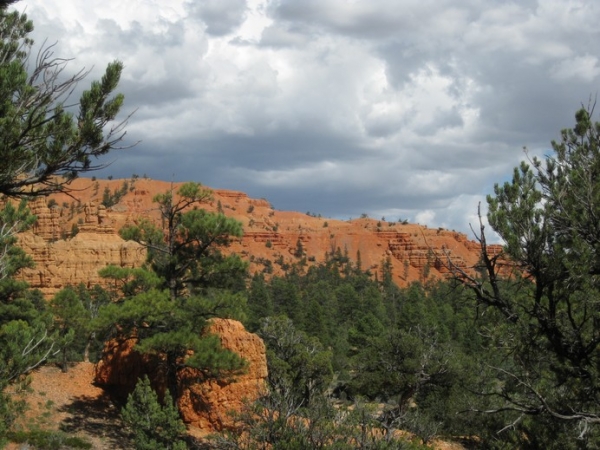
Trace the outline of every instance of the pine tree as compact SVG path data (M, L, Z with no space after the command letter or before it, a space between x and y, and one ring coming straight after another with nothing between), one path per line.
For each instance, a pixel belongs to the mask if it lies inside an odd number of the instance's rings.
M148 221L142 221L140 225L125 227L119 232L124 239L137 241L148 249L148 259L157 275L163 279L172 299L176 298L187 291L188 294L214 286L239 289L244 286L243 280L246 274L247 266L237 255L224 256L219 249L229 246L232 239L242 235L242 224L219 213L211 213L203 209L197 209L199 204L212 198L212 192L199 184L190 182L182 185L176 194L172 189L153 198L161 213L162 227L158 228Z
M483 224L479 238L482 247L481 278L476 278L454 268L459 279L471 289L481 308L490 310L499 317L491 335L498 343L497 351L505 353L504 364L495 370L496 382L487 387L486 398L495 400L482 409L504 415L505 419L516 435L528 440L540 437L562 448L596 447L600 442L600 322L597 317L600 298L600 155L600 123L592 123L591 110L581 109L576 114L576 125L571 129L562 130L560 142L552 142L554 154L546 157L545 164L536 158L515 168L512 181L495 186L494 195L488 197L488 222L505 242L505 255L489 255ZM507 280L503 278L511 264L516 274ZM576 446L573 442L577 436L579 440Z
M254 331L258 329L261 318L272 316L274 313L274 307L272 297L262 274L255 274L252 279L248 295L248 310L249 314L248 321L248 329Z
M63 190L79 173L92 171L101 167L93 159L107 153L119 143L124 135L124 122L111 127L110 123L114 120L124 102L122 94L112 95L119 81L123 65L119 62L110 63L100 81L92 82L90 89L83 92L78 104L79 110L75 116L65 104L76 85L84 79L88 72L82 70L68 78L61 80L68 59L54 57L52 47L43 48L32 64L30 60L33 42L29 36L34 27L25 14L0 8L0 134L3 138L0 142L0 152L2 159L0 166L0 194L16 197L33 197Z
M58 332L58 345L61 351L60 358L60 365L63 372L68 372L68 364L71 360L70 355L76 346L87 340L88 329L90 322L90 315L86 310L77 292L72 287L67 287L58 292L50 302L50 308L55 318L55 327Z
M167 392L161 405L158 396L151 386L148 377L139 380L134 391L129 395L127 403L121 412L122 419L134 435L135 449L140 450L184 450L188 448L183 439L186 429L184 424L180 418L178 410L168 392Z
M43 363L56 352L56 345L48 330L51 324L51 317L39 292L29 291L27 284L14 278L22 268L31 267L32 262L17 245L15 234L28 228L35 219L22 203L17 208L4 197L29 198L67 189L68 183L80 173L100 168L93 160L109 151L124 137L123 122L111 128L107 125L115 119L123 102L123 95L111 96L118 83L123 65L119 62L110 63L101 81L92 82L90 89L83 92L78 104L71 99L70 106L79 106L79 111L74 115L64 103L75 87L88 73L82 70L70 77L62 79L68 59L54 57L51 47L44 48L32 59L31 54L33 40L29 37L34 25L25 15L5 8L14 1L0 1L0 136L0 201L2 205L0 212L0 446L19 409L5 394L6 387L22 378L24 374Z
M102 275L114 281L118 300L104 307L97 322L99 329L111 329L116 337L137 339L136 349L142 353L159 355L162 362L167 385L173 397L177 399L179 394L178 371L183 367L191 367L199 370L203 377L220 377L237 373L245 368L245 361L236 354L222 348L218 337L205 333L211 317L241 317L247 302L240 288L246 275L247 265L236 255L226 256L221 253L221 248L228 245L233 237L241 235L241 223L220 214L214 214L197 208L197 203L211 198L211 192L197 183L185 183L176 193L171 190L155 197L162 219L162 227L158 228L148 221L122 229L121 234L124 238L136 240L148 248L148 261L151 269L127 269L112 267L103 270Z
M29 291L27 283L14 278L21 269L32 266L32 262L22 249L16 246L17 242L16 234L27 229L35 220L28 210L23 200L17 207L10 203L6 203L0 213L0 386L0 443L4 433L15 418L19 409L5 394L5 390L8 385L20 380L23 375L43 363L58 352L54 341L48 330L52 319L46 308L46 304L39 291Z

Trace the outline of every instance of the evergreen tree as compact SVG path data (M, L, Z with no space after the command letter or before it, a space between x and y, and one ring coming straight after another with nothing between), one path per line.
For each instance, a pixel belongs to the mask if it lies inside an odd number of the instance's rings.
M324 316L323 308L316 298L311 298L306 303L306 309L303 321L304 325L303 327L305 332L311 336L315 336L321 343L325 344L329 341L328 337L328 333Z
M255 274L252 279L248 294L248 329L251 331L255 331L258 329L261 319L274 315L274 307L271 295L263 275L261 274Z
M85 310L85 315L90 321L86 327L87 335L85 338L85 347L83 351L83 359L86 363L90 361L90 353L93 351L97 352L102 349L103 341L96 338L96 331L93 326L93 322L98 318L101 308L109 304L111 300L109 292L96 283L90 290L82 282L77 286L76 291Z
M73 360L69 356L78 345L82 349L81 343L87 343L88 328L90 324L90 315L86 310L77 292L72 287L67 287L58 292L50 302L50 308L55 318L55 327L58 331L57 336L58 340L57 343L60 350L60 366L63 372L68 372L68 363Z
M357 317L361 309L359 295L354 287L349 283L343 283L335 291L340 319L348 323L353 323Z
M38 291L28 291L27 283L14 279L19 271L26 267L31 267L32 262L22 249L16 246L16 234L28 228L35 220L22 201L17 208L11 203L6 203L0 211L0 413L0 443L21 409L20 405L16 404L6 395L5 390L9 384L19 381L23 375L43 363L58 352L53 339L48 332L52 317L47 311L45 302Z
M95 82L80 97L78 114L72 114L64 104L76 85L88 74L82 71L62 80L67 59L54 57L51 48L43 48L35 58L31 58L33 24L25 14L7 10L6 6L14 1L0 1L0 136L0 201L2 205L0 212L0 446L4 441L5 435L20 408L7 397L5 390L8 385L21 379L24 374L43 363L57 351L53 338L48 332L52 319L39 292L29 291L26 283L14 279L21 269L31 266L32 262L16 244L16 234L28 228L35 219L22 203L17 207L6 201L6 196L17 198L34 197L66 189L68 183L80 173L100 168L93 160L111 150L123 137L123 123L111 128L106 127L116 116L123 102L123 95L111 96L120 78L122 64L118 62L110 63L101 81Z
M271 293L275 310L275 314L280 315L285 315L291 319L296 324L302 325L303 315L303 310L297 282L290 276L284 277L274 277L271 281Z
M121 413L124 422L134 435L135 449L140 450L186 450L187 446L183 439L186 429L184 424L180 418L178 410L168 392L166 393L162 405L159 401L158 396L151 386L148 377L139 380L134 391L129 396L126 404Z
M119 61L109 64L102 80L92 82L90 89L83 92L78 104L80 110L74 115L65 104L77 83L83 80L87 73L83 70L68 78L61 80L68 59L54 57L51 47L43 48L33 63L30 59L33 41L29 36L34 27L25 14L0 8L0 133L3 137L0 143L0 194L18 197L32 197L63 190L69 182L79 174L100 168L93 160L114 148L124 136L124 121L115 126L109 126L119 112L123 102L123 95L112 95L119 81L123 65Z
M331 361L331 353L323 348L318 339L307 336L304 332L297 330L292 321L284 316L264 318L258 333L265 342L267 347L268 369L268 378L271 389L277 392L298 407L302 405L307 405L322 394L330 381L332 376Z
M95 325L97 330L120 339L136 338L137 342L136 349L144 354L155 355L163 366L161 370L173 398L178 398L180 386L178 382L178 371L185 366L200 369L203 377L221 377L227 374L234 374L246 367L244 360L238 355L221 347L218 337L205 332L210 317L239 317L240 311L245 305L245 299L240 295L226 291L212 290L208 296L179 297L174 300L170 298L169 290L153 287L148 290L109 304L101 310Z
M125 227L119 232L124 239L137 241L148 249L148 259L157 275L163 279L172 299L176 298L187 290L188 294L211 287L242 289L244 285L243 281L248 267L237 255L224 256L219 249L229 245L232 238L241 237L243 228L238 221L228 218L221 213L214 214L202 209L197 209L197 204L211 199L211 191L194 182L182 185L176 194L171 190L154 198L161 213L162 225L161 230L148 221L142 221L140 225Z
M313 327L316 334L324 345L328 346L336 334L340 325L337 310L337 301L334 290L334 286L329 282L325 280L312 280L311 276L307 274L307 282L304 290L302 294L304 304L313 302L319 305L319 312L315 313L317 322L316 324L311 324L311 320L312 311L310 307L305 310L304 322L306 325L306 331L310 334L314 333L309 328Z
M506 430L515 429L514 435L525 441L556 448L591 448L600 445L600 323L598 319L598 305L600 297L600 152L600 123L592 123L591 110L582 109L577 112L575 127L562 131L560 142L552 142L554 155L546 157L545 163L536 158L515 168L512 181L495 186L495 194L488 197L490 224L505 242L505 255L488 255L483 224L479 237L482 247L482 278L473 277L455 268L456 275L472 290L481 308L494 311L499 319L491 334L497 343L497 350L505 355L504 363L495 366L496 381L483 391L487 399L494 399L483 408L472 408L504 414ZM507 273L508 260L517 273L508 280L503 280L502 275Z
M219 249L229 244L232 236L241 236L241 224L220 214L214 214L196 208L196 203L210 199L211 192L197 183L185 183L176 194L171 190L155 197L162 217L162 229L147 221L121 229L121 236L141 242L148 250L148 261L152 269L127 269L112 267L103 270L102 275L114 281L116 301L103 308L97 323L98 329L111 329L114 336L121 338L136 338L136 349L140 352L159 356L171 395L177 399L179 394L178 371L183 367L191 367L199 370L203 377L221 377L244 369L245 363L240 356L222 348L217 337L206 333L207 321L213 317L243 317L246 301L243 292L238 292L245 278L247 266L237 255L224 256Z

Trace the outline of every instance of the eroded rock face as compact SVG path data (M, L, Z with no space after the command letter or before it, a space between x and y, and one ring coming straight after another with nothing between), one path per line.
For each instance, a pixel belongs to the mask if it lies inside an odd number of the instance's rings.
M147 374L154 388L160 395L164 394L165 385L160 381L164 378L161 369L161 361L155 357L143 355L134 350L137 340L133 338L122 340L112 340L105 343L102 358L97 364L94 379L94 383L108 391L111 395L120 400L125 401L129 393L133 391L139 379Z
M32 230L19 234L19 244L33 260L35 264L34 268L22 270L19 276L29 283L31 287L40 289L48 299L61 289L69 285L76 286L82 283L89 288L96 284L104 285L105 281L98 274L99 270L109 265L132 268L141 266L146 259L146 249L134 241L125 241L118 236L115 229L107 218L106 208L93 202L86 203L83 207L85 218L79 226L79 233L71 239L64 239L64 231L60 226L60 215L56 208L48 208L45 198L40 198L30 205L31 212L39 218Z
M212 380L197 384L192 384L190 388L184 392L177 402L187 422L194 426L203 430L218 431L233 426L233 421L228 411L240 411L245 401L253 401L264 392L267 375L267 365L265 345L257 335L247 332L239 321L224 319L214 319L209 330L220 337L222 346L242 356L248 363L248 368L246 373L230 383ZM182 372L181 377L194 377L194 370L187 369Z
M219 431L234 425L229 411L240 411L245 401L253 401L264 391L267 374L267 366L265 345L258 336L247 331L240 322L228 319L213 319L208 331L219 336L223 347L239 354L248 362L248 371L231 381L216 381L194 382L202 376L197 370L186 368L179 371L178 376L182 388L179 396L176 400L185 422L206 432ZM161 359L143 356L134 350L135 338L119 342L111 341L105 346L105 355L97 366L95 382L113 394L123 398L134 389L136 383L139 378L148 375L155 389L160 393L164 393L166 386L164 374L161 369Z
M285 267L305 259L308 266L324 262L338 249L356 262L360 254L362 268L383 279L385 266L391 270L393 280L401 287L425 278L440 279L450 276L447 261L469 274L475 274L474 267L480 259L480 246L461 233L440 229L430 229L420 225L365 218L342 221L296 212L274 210L267 200L250 198L242 192L214 190L213 200L196 206L212 211L221 211L226 215L240 221L245 229L243 237L235 240L224 252L235 252L250 263L250 272L282 275ZM30 206L39 219L33 233L42 240L23 246L36 262L34 271L24 271L24 278L49 296L65 285L76 283L82 280L98 281L96 270L110 263L123 266L141 265L146 257L143 249L131 251L137 244L130 243L125 248L116 233L123 225L139 223L142 218L160 223L159 212L152 200L156 194L178 189L180 185L154 180L133 178L129 180L103 180L75 179L71 185L77 196L77 201L63 193L51 196L52 208L48 207L45 199L39 199ZM107 209L101 206L103 192L122 190L126 182L128 188L117 204ZM80 230L76 238L60 241L70 235L75 225ZM498 246L487 246L490 252L495 255L502 249Z

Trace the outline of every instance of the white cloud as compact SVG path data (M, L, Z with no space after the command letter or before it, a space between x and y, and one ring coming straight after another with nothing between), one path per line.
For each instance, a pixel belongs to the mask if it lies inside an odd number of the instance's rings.
M30 0L15 7L26 10L36 24L36 40L58 40L56 55L75 58L68 70L94 67L90 77L97 79L108 62L116 58L124 61L125 69L121 86L126 98L125 112L138 109L129 126L130 139L144 142L118 158L108 171L115 176L146 172L154 178L194 179L215 187L242 189L255 196L267 198L282 209L310 210L334 217L397 215L427 224L467 231L478 202L523 158L521 147L525 145L536 152L547 151L549 140L559 138L559 130L572 124L574 110L598 90L600 47L600 4L591 0L550 0L511 2L428 0L391 1L313 0L294 2L279 0L236 0L195 2L191 0L85 0Z
M435 217L436 217L436 213L432 210L431 209L427 209L427 210L420 211L416 214L415 218L415 222L422 225L427 225L433 223L434 223Z
M568 59L562 60L553 67L552 76L559 81L577 81L579 80L587 82L594 81L600 74L600 68L598 65L598 57L589 54L581 56L577 56Z

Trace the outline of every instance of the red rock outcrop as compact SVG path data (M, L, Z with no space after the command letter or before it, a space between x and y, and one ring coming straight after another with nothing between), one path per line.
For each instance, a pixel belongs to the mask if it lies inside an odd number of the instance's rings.
M239 321L226 319L213 319L208 331L219 336L222 346L241 355L249 363L246 373L235 377L232 381L220 381L210 380L203 382L195 382L200 376L197 370L186 368L179 371L178 377L182 391L176 400L185 422L205 432L219 431L234 425L229 411L240 411L245 400L253 401L264 391L267 374L266 353L264 343L257 335L247 332ZM132 391L138 379L147 374L155 389L163 393L166 387L164 375L161 371L161 361L153 357L143 356L134 350L135 339L118 342L113 341L106 344L104 357L96 367L95 383L122 398Z
M108 218L106 208L90 203L84 205L85 218L79 226L79 233L71 239L65 239L65 232L61 227L60 213L57 208L48 208L45 199L39 199L31 205L31 210L39 218L32 230L19 235L19 244L33 259L35 267L23 270L19 276L26 281L34 288L39 288L48 298L67 285L75 286L82 283L88 287L105 282L98 275L99 270L108 265L116 265L122 267L140 267L146 259L146 251L142 246L132 241L125 241L119 237Z
M208 331L220 336L222 346L244 357L249 364L246 373L237 377L234 382L228 382L209 380L203 383L192 384L177 401L185 421L191 425L200 429L210 431L218 431L234 426L230 411L240 412L246 401L255 401L264 391L266 386L267 370L266 352L264 343L257 335L247 332L239 321L223 319L214 319ZM181 374L182 378L194 379L195 375L193 369L185 369ZM190 384L184 380L184 385Z
M365 218L343 221L295 212L274 210L267 200L249 198L245 193L215 189L212 201L198 206L211 211L219 211L240 221L244 227L244 236L232 244L228 251L236 252L250 263L250 271L276 275L283 273L284 268L305 258L308 265L320 263L338 249L355 261L360 254L363 269L370 269L373 275L382 278L383 262L388 261L395 282L401 286L425 277L440 278L449 276L448 261L469 273L479 259L480 245L461 233L440 229L430 229L420 225ZM107 264L130 266L142 264L145 258L144 250L132 242L124 244L114 232L124 225L136 223L143 217L159 222L158 210L151 200L156 194L178 189L179 184L133 177L129 180L102 180L76 179L72 186L77 200L64 194L53 195L48 201L54 206L48 208L45 201L39 201L32 206L39 221L31 236L22 238L23 246L36 262L36 268L23 274L24 278L49 296L65 285L86 281L93 284L99 281L95 271ZM127 191L110 209L101 207L102 193L107 192ZM501 251L501 246L489 246L490 253L496 254ZM74 228L79 228L79 234L72 239L68 238ZM298 241L302 246L302 256L298 252Z

